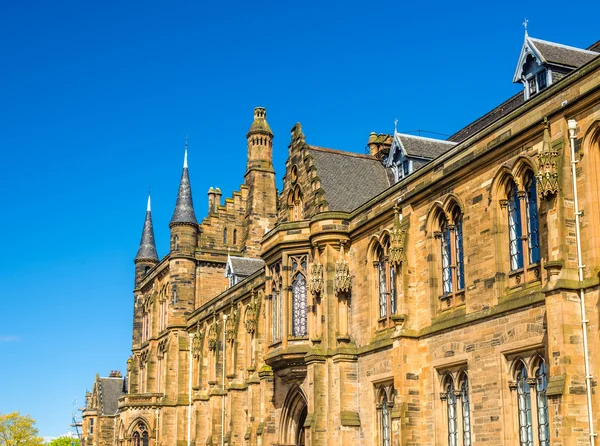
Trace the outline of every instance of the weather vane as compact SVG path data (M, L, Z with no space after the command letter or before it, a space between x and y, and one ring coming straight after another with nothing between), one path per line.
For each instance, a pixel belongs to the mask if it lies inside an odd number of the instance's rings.
M522 24L524 27L526 35L528 31L528 21L529 23L528 19L525 18L524 22Z

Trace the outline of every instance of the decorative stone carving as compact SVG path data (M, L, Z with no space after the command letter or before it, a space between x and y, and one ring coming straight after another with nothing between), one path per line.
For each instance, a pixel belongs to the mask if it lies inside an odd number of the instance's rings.
M310 271L310 278L309 289L311 293L315 296L322 293L324 284L323 275L323 265L320 263L318 255L318 248L314 245L316 253L314 257L314 261L311 266Z
M215 315L213 315L213 321L210 325L208 333L208 347L210 351L212 351L216 350L218 342L218 325L219 325Z
M225 337L227 342L234 343L237 333L237 325L239 313L234 307L233 303L231 306L229 315L226 321L225 332Z
M552 147L550 139L550 126L547 118L544 118L544 128L542 149L538 154L538 173L535 175L538 183L537 188L540 198L553 196L558 194L559 190L558 169L558 151Z
M351 288L351 277L349 269L349 264L345 259L344 248L345 242L340 242L340 260L336 262L336 270L334 282L334 290L336 294L344 293L348 293Z
M244 321L244 325L246 330L250 335L256 332L258 323L257 323L259 311L260 302L255 298L255 293L252 289L251 296L251 300L247 307L246 312L246 316Z
M200 326L202 325L198 321L196 332L193 339L192 346L192 353L194 358L197 358L201 356L202 348L203 343L205 334L205 330L201 330Z
M389 260L390 264L398 266L405 261L405 253L406 229L401 228L401 221L402 217L400 213L400 207L395 204L394 209L395 216L394 219L394 225L390 235Z

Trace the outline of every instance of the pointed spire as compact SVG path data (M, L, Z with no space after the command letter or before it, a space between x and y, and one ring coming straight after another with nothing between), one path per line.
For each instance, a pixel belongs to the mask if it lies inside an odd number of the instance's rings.
M187 136L186 138L186 142L184 158L184 164L175 209L169 226L176 224L197 224L197 220L194 212L191 188L190 183L187 162Z
M188 152L188 138L186 134L185 150L184 153L184 163L183 168L186 169L188 168L187 158Z
M159 261L156 249L154 235L151 212L151 199L149 193L148 197L147 210L143 230L139 248L135 260L136 261L146 260Z

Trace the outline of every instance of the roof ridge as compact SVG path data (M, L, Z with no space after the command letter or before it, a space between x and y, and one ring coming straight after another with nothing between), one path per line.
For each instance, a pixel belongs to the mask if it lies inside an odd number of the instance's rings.
M314 150L323 152L334 153L342 155L349 156L377 161L378 159L370 155L362 154L354 152L343 151L341 150L328 148L317 146L312 145L308 145L309 149L313 149Z
M402 133L398 132L397 135L404 136L412 138L420 139L434 142L438 142L448 144L456 145L457 143L450 141L433 138L407 134L408 133Z
M593 51L579 48L554 42L544 40L531 37L530 38L532 41L557 47L571 50L575 50L581 52L597 55L600 54L600 53Z

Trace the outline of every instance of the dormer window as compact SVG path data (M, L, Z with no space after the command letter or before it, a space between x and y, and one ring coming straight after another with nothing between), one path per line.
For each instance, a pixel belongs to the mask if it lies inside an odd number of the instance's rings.
M537 92L536 77L534 76L529 80L528 85L529 83L529 96L532 96L536 94Z
M537 79L538 91L540 91L546 88L547 84L547 70L542 70L541 72L537 74Z

